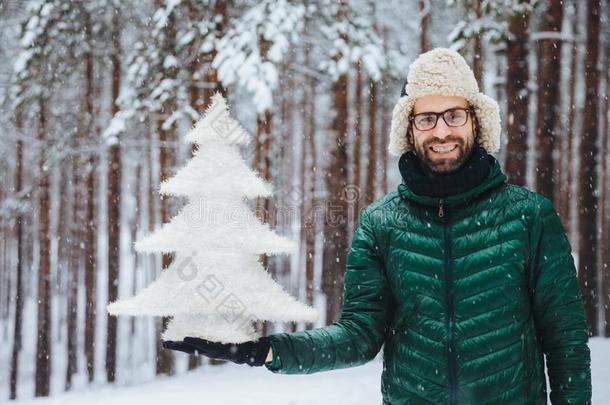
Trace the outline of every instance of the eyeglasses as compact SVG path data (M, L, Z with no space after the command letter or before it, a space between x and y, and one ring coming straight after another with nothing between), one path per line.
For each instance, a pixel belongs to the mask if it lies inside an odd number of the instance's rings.
M426 131L434 129L437 124L439 116L442 117L448 127L459 127L465 125L469 114L475 111L471 108L452 108L441 112L427 112L416 114L408 119L414 124L415 128L421 131Z

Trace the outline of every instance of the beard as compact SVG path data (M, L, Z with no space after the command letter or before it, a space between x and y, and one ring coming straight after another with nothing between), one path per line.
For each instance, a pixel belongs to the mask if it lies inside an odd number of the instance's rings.
M421 162L422 168L429 174L449 174L458 170L469 158L474 148L474 142L472 138L465 140L461 138L455 138L447 137L444 142L440 143L434 140L430 140L424 144L414 144L415 151ZM445 157L432 151L430 147L433 144L443 145L444 144L458 144L455 150L447 154L449 156Z

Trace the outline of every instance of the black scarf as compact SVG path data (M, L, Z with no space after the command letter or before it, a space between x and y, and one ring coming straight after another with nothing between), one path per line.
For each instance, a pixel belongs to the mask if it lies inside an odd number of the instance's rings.
M433 197L444 197L461 193L469 190L480 184L488 177L494 158L483 148L479 146L475 146L469 158L459 169L454 172L446 174L426 175L421 166L422 163L418 156L412 151L407 152L402 155L399 161L399 169L404 182L415 194Z

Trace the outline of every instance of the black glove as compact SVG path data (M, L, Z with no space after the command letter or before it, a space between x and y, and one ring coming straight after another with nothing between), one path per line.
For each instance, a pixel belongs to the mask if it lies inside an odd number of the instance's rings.
M168 349L175 350L190 354L197 354L206 356L215 359L225 360L240 364L247 364L251 366L261 366L264 364L270 348L270 341L269 337L263 337L256 341L251 341L235 344L231 343L225 344L192 337L185 337L183 341L163 341L163 348Z

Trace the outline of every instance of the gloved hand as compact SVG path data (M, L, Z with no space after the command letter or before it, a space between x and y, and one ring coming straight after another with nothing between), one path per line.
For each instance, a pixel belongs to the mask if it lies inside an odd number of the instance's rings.
M192 337L185 337L183 341L163 341L163 348L168 349L175 350L190 354L197 354L206 356L215 359L225 360L240 364L247 364L251 366L261 366L264 364L270 348L270 341L269 337L263 337L256 341L251 341L235 344L225 344Z

